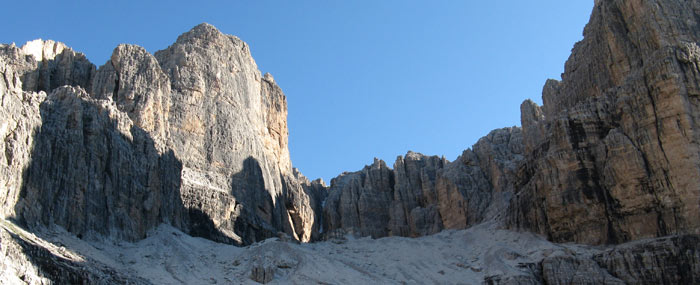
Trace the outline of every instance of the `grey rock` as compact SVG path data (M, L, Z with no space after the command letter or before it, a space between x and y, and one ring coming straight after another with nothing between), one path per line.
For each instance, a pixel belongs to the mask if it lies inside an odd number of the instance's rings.
M403 157L398 157L392 171L380 159L358 172L342 174L332 180L324 210L324 228L328 237L337 236L333 231L338 231L363 236L381 237L395 235L412 237L433 234L445 229L461 229L492 218L500 218L508 204L516 183L515 176L523 159L522 150L522 135L519 128L504 128L492 132L474 145L473 150L467 150L453 162L436 156L427 156L410 151Z
M524 155L533 153L539 150L538 148L542 146L547 146L544 142L545 137L544 122L544 116L541 107L531 100L528 99L523 102L520 107L521 113L521 124L522 124Z
M382 237L388 234L387 226L390 219L390 214L387 206L391 204L394 181L393 172L387 167L385 162L375 159L374 163L357 172L342 174L331 181L328 197L325 202L324 211L324 229L326 234L341 229L345 232L363 236Z
M54 89L64 85L79 86L86 90L90 90L93 76L96 70L95 66L81 53L76 52L69 48L65 44L50 40L44 41L40 39L28 42L18 50L15 47L7 46L13 50L8 53L7 49L3 54L13 59L11 63L17 67L16 71L21 73L24 91L44 91L48 93Z
M91 95L98 99L111 100L116 103L119 110L128 114L134 124L146 131L161 145L168 138L169 125L168 120L170 104L170 79L161 69L157 60L143 48L138 46L122 44L115 48L109 61L99 69L95 76Z
M21 90L26 86L33 91L36 91L38 84L38 64L36 59L31 55L25 54L22 49L12 44L13 45L2 44L0 47L0 52L3 62L3 69L11 68L12 72L16 72L16 75L7 78L2 84L10 84L14 85Z
M34 140L35 130L41 127L42 122L40 116L39 105L45 100L46 92L30 93L22 91L21 72L15 71L16 66L4 57L0 57L0 92L0 115L3 119L0 124L0 178L4 186L0 188L0 212L3 217L13 216L15 212L14 206L19 198L21 187L23 182L22 173L26 169Z
M311 181L306 177L297 169L293 168L293 180L288 176L285 177L285 184L288 187L302 187L292 191L286 190L288 194L287 203L292 206L289 212L295 226L304 225L306 228L295 228L296 233L302 233L301 236L308 241L316 241L321 239L323 214L323 206L328 196L328 187L321 178Z
M601 250L597 253L591 254L559 254L547 257L541 261L542 271L542 280L547 284L697 284L700 277L700 266L699 237L695 235L678 235L661 238L641 240L623 244Z
M572 255L558 255L544 258L541 263L542 271L542 281L546 284L628 284L613 276L589 257L584 257Z
M34 130L33 144L26 168L22 174L23 179L19 199L15 205L15 217L30 226L58 224L80 237L96 233L121 239L136 240L143 238L148 230L162 222L168 222L176 225L180 222L181 206L179 191L179 176L181 165L171 152L162 154L155 149L153 141L145 131L134 126L126 114L119 112L112 102L93 99L83 89L68 86L55 89L40 106L41 126Z
M3 168L0 174L6 187L2 189L3 217L16 218L29 227L57 224L80 236L103 235L118 239L135 240L143 238L148 230L165 221L191 234L229 243L247 244L284 233L297 240L308 241L318 237L321 202L326 192L292 169L287 145L286 98L270 74L261 75L245 43L234 37L222 34L211 25L202 24L179 37L177 43L153 56L137 45L120 45L115 49L110 60L97 71L83 56L54 41L33 41L21 48L5 45L0 48L3 105L0 111L7 120L2 125Z
M166 75L170 78L170 96L168 140L166 144L183 163L183 180L181 192L187 208L202 212L212 220L217 230L236 234L232 238L248 243L274 236L276 231L283 231L300 240L307 241L311 239L314 217L306 193L294 181L287 143L286 98L270 75L261 76L246 44L234 36L224 35L211 25L201 24L179 37L175 43L166 49L155 53L155 57Z
M256 282L264 284L271 282L276 278L282 279L299 264L301 259L294 251L290 249L289 244L275 241L265 241L263 245L260 245L252 250L252 253L249 278Z
M700 280L700 235L680 235L648 240L637 241L617 246L593 257L595 261L613 275L628 284L697 284Z
M63 248L49 245L29 236L22 236L23 231L14 231L3 228L8 225L3 222L0 232L0 269L0 283L7 284L52 284L56 283L77 284L153 284L147 280L115 269L95 260L81 260Z
M447 161L436 156L425 156L419 153L409 152L403 157L397 157L393 172L395 183L392 196L394 201L391 205L392 214L391 229L392 234L404 236L419 236L438 232L444 228L437 208L438 196L436 185L439 170L445 167Z
M252 268L250 276L249 276L251 280L252 280L259 283L264 284L268 283L273 280L275 271L275 268L271 265L257 265Z

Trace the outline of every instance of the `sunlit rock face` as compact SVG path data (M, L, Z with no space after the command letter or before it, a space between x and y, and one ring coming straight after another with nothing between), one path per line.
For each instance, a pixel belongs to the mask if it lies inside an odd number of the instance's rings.
M698 24L700 5L694 1L598 1L584 32L584 39L575 45L561 81L548 80L543 89L543 107L527 99L521 106L522 129L514 128L493 131L453 162L411 153L396 160L393 171L379 161L358 172L344 174L333 180L324 210L326 229L375 236L397 235L416 236L434 233L446 228L464 228L486 220L502 221L510 228L530 230L546 235L553 241L595 244L619 243L642 238L681 233L698 233L700 229L700 129L700 72L698 68L700 28Z
M699 14L700 4L696 1L598 1L584 32L584 39L575 45L561 81L548 80L543 91L543 106L539 107L530 102L524 102L522 120L525 148L528 153L516 198L508 212L510 224L547 235L554 241L570 241L595 244L622 242L647 237L661 236L678 233L698 233L700 229L700 109L700 49L697 44L700 37Z

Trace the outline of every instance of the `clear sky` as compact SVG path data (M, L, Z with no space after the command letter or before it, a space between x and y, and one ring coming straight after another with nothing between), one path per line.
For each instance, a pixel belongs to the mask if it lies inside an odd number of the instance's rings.
M499 1L434 0L430 1L390 0L325 1L255 0L221 1L11 1L3 4L4 28L0 34L0 42L20 44L38 38L58 40L83 53L98 66L104 64L119 43L139 44L152 53L173 43L178 36L203 21L212 24L225 33L236 35L248 43L261 71L270 72L287 96L289 112L290 150L293 164L311 179L321 177L327 181L344 171L357 171L378 156L392 166L397 156L411 150L432 155L444 155L451 161L492 129L520 124L519 104L528 97L541 104L541 90L546 78L559 79L573 44L582 38L582 32L593 6L593 0Z

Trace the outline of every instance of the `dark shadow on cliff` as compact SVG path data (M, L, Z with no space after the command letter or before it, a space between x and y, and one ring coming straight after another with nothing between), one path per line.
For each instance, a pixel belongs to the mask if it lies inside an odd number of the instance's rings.
M21 77L23 84L22 89L25 91L34 92L45 91L47 94L57 88L66 85L78 87L79 86L87 90L91 90L92 84L92 80L96 72L96 66L87 59L84 54L74 51L70 47L66 47L63 51L55 55L53 59L44 59L37 62L36 69L26 71Z
M119 129L123 119L114 119L115 113L100 106L99 101L92 101L83 90L70 87L61 87L54 90L40 106L42 126L36 129L28 166L23 171L19 198L15 206L15 222L28 230L54 224L61 226L81 239L102 236L119 240L137 241L146 237L147 232L162 223L167 223L187 233L229 243L234 241L210 238L225 235L214 231L204 234L198 229L214 224L210 217L199 210L186 207L181 198L181 180L182 164L171 150L163 149L159 151L156 143L149 133L134 125L126 131Z
M202 201L198 206L201 210L189 208L189 217L191 222L190 235L202 237L219 242L240 245L247 245L270 238L286 234L291 236L295 232L301 235L302 221L298 215L299 211L293 206L294 196L290 193L301 194L287 189L290 182L280 173L281 193L274 193L266 183L264 172L260 162L256 158L249 156L242 162L241 170L230 177L230 190L228 194L213 192L211 199L218 201ZM208 211L222 215L218 220L218 224L213 224L206 214ZM235 235L240 240L234 240L230 233ZM277 183L272 180L268 183Z
M282 200L284 193L272 196L266 185L263 169L257 159L249 157L244 160L240 171L231 175L230 192L224 193L209 190L205 190L209 198L194 197L188 201L186 210L189 222L189 235L206 238L218 242L239 245L248 245L272 237L277 237L280 232L291 234L291 227L286 216L287 211ZM218 215L216 224L207 212Z
M279 197L272 198L269 191L266 187L262 168L256 158L250 156L243 161L241 171L231 176L231 194L235 200L235 207L239 215L230 221L231 225L235 232L242 240L244 244L249 244L269 238L277 236L277 232L282 230L282 221L279 214L283 211L279 202Z

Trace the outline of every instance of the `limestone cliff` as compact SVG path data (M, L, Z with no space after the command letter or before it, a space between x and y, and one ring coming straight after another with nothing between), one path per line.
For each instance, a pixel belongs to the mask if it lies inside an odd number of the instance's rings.
M510 225L542 233L559 242L570 241L595 244L624 242L641 238L681 233L700 233L700 114L700 49L697 44L700 39L700 3L696 1L598 1L584 32L584 39L576 44L568 61L561 81L549 80L544 87L542 108L527 100L521 107L523 132L527 159L518 178L516 199L508 212Z
M375 236L395 235L412 236L431 234L446 228L464 228L487 219L503 220L507 227L540 233L557 242L575 242L591 244L619 243L642 238L684 233L700 233L700 123L700 49L697 44L700 39L700 4L696 1L624 1L611 0L597 2L584 32L584 39L576 44L560 81L548 80L543 89L543 107L527 99L521 106L522 127L494 131L453 162L411 153L396 160L393 173L380 161L359 172L341 175L331 183L329 201L324 209L326 229L346 231ZM381 170L383 175L372 174Z
M334 236L339 232L380 237L389 235L410 236L419 236L433 234L447 228L455 229L464 228L500 214L499 209L503 208L514 188L512 177L523 157L521 144L522 136L519 128L505 128L493 131L464 153L453 162L434 156L426 156L418 153L410 152L403 157L398 157L392 171L382 160L375 160L373 164L358 172L344 173L331 181L328 198L324 208L324 223L325 235Z
M152 55L139 46L120 45L114 51L109 61L97 70L81 55L54 41L33 41L21 48L9 45L1 45L2 97L2 147L2 215L30 226L58 224L79 236L99 234L121 239L136 240L143 238L148 230L164 221L192 234L223 242L247 244L284 232L301 241L309 241L319 228L316 212L323 194L301 175L292 170L287 143L286 98L269 74L261 75L245 43L235 37L224 35L210 25L202 24L183 34L171 47Z

